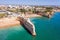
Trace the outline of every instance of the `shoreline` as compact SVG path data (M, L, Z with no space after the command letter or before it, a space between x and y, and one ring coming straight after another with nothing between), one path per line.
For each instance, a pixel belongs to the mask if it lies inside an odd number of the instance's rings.
M20 25L20 21L18 21L17 17L8 17L6 18L1 18L0 21L0 29L3 28L8 28L18 25ZM26 18L28 18L38 17L42 17L40 15L32 14L28 15L23 16Z

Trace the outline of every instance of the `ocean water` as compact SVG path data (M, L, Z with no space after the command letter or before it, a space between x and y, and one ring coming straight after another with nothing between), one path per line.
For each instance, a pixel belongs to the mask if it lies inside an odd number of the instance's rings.
M0 29L0 40L60 40L60 12L55 12L52 18L49 19L44 17L38 18L40 17L36 18L31 18L32 23L34 23L36 29L36 33L37 35L35 37L30 34L25 30L23 26L20 26L20 25L9 28L5 29Z

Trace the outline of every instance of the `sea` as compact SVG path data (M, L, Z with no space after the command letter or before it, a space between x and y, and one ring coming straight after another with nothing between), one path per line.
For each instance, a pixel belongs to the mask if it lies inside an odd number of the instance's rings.
M60 12L55 12L53 16L51 18L41 17L30 18L31 22L35 25L36 35L37 36L33 36L30 34L28 32L22 25L14 26L10 27L12 28L0 29L0 40L60 40Z

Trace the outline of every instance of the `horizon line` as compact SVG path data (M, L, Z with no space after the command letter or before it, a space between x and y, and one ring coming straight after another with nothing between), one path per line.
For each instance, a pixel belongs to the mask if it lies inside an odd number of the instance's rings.
M60 6L60 5L29 5L29 6ZM26 5L26 4L0 4L0 5ZM28 4L27 4L28 5Z

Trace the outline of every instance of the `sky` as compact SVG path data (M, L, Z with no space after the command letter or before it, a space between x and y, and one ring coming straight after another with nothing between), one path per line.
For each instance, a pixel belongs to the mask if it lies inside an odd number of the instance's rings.
M0 0L0 4L11 4L24 5L60 5L60 0Z

